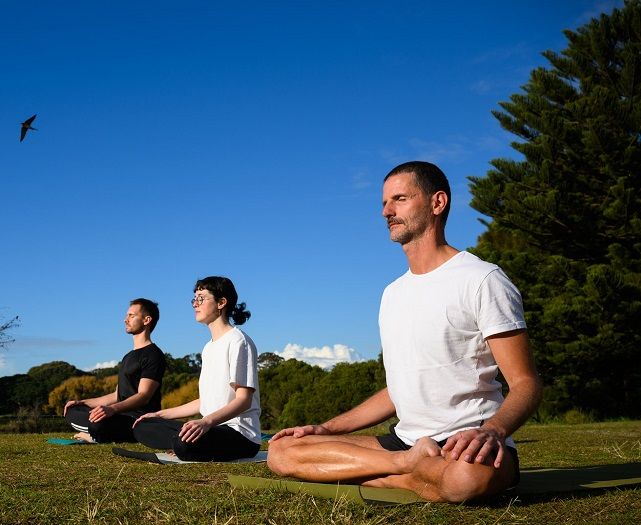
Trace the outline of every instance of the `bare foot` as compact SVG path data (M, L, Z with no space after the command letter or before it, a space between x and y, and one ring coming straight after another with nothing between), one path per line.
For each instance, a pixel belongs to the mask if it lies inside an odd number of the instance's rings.
M73 436L73 440L74 439L81 441L85 441L90 443L94 443L95 441L88 432L79 432Z
M441 457L441 448L436 441L428 437L424 437L417 440L412 448L405 452L405 459L407 467L406 472L412 472L415 468L419 461L427 457Z

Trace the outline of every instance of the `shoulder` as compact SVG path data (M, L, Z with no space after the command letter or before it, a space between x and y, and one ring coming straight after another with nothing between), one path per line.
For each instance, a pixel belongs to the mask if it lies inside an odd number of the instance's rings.
M404 282L407 281L410 275L410 271L408 270L403 274L390 283L386 286L383 292L383 296L384 296L399 287L402 287Z
M138 350L141 359L150 360L164 362L166 361L165 355L161 349L153 343Z
M246 346L250 347L255 348L255 345L252 339L244 332L237 327L234 327L230 332L230 343L241 346Z
M153 353L162 354L164 357L164 354L162 350L154 343L152 343L146 347L145 348L148 352Z
M496 264L485 261L470 252L463 251L451 260L451 270L459 272L471 276L478 279L483 279L493 272L501 269Z

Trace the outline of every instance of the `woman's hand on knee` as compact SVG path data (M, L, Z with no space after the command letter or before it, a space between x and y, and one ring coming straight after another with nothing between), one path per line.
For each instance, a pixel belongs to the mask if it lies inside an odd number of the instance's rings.
M204 419L197 419L186 422L182 427L179 433L179 436L182 441L189 443L197 441L200 437L208 431L213 425Z

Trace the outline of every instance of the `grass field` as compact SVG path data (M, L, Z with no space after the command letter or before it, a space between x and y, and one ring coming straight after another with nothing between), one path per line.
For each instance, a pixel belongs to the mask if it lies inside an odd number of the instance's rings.
M466 505L424 504L391 507L361 506L343 501L324 500L309 496L232 489L226 480L226 473L272 476L263 464L236 465L200 464L162 466L114 456L109 445L75 446L58 446L45 443L48 437L70 437L71 433L51 434L0 434L0 524L125 524L154 523L181 524L385 524L565 524L641 524L641 487L593 491L499 498L489 504ZM570 425L527 425L515 435L523 467L571 467L641 462L641 422L613 422L609 423ZM144 451L140 445L129 446Z

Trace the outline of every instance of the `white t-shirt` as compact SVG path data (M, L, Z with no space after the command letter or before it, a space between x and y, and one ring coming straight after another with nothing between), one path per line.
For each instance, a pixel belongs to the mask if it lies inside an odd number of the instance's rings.
M253 388L252 400L250 408L236 417L222 423L233 428L255 443L261 443L260 419L260 398L257 369L257 352L255 344L244 332L235 327L215 341L209 341L204 347L202 353L202 367L199 380L200 414L206 416L218 410L236 398L234 386Z
M489 336L526 327L520 293L498 266L486 262L467 252L459 252L444 264L429 273L418 275L409 271L388 286L383 293L379 315L379 322L388 390L400 421L394 431L408 446L424 435L440 441L461 430L477 427L495 414L503 401L500 384L496 379L498 367L485 340ZM514 445L510 437L508 444Z

